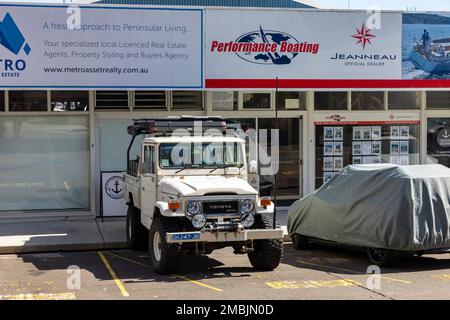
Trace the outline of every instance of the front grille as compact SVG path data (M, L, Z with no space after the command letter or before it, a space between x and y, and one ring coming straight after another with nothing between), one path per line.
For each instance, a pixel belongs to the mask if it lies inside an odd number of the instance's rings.
M203 213L206 214L236 214L239 212L239 208L238 201L236 200L232 200L228 201L204 201L203 204Z

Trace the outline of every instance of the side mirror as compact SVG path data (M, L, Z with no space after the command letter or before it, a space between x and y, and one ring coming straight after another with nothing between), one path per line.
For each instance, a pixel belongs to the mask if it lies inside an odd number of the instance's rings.
M256 176L258 168L257 167L257 162L256 160L252 160L249 162L248 169L248 173L251 174L255 174Z

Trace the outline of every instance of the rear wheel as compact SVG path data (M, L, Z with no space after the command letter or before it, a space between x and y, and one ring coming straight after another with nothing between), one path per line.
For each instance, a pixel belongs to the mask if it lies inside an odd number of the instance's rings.
M276 268L279 264L283 253L283 243L282 239L265 239L261 240L255 240L253 243L253 251L247 254L250 262L254 268L261 270L272 270ZM259 215L255 217L255 223L253 227L255 229L272 229L273 225L273 218L265 215Z
M155 217L149 232L149 253L152 265L154 269L157 273L164 274L170 273L176 270L178 258L180 254L177 244L168 244L166 241L166 233L170 232L177 231L177 226L173 218Z
M131 202L128 207L127 215L126 220L126 228L127 244L130 249L135 250L146 250L147 244L147 240L148 230L144 227L140 221L140 210L135 207Z
M293 245L293 247L297 250L303 250L308 249L310 244L309 241L308 237L301 235L297 234L293 234L291 237Z
M381 267L388 267L393 265L395 261L395 255L391 250L379 248L367 248L367 254L370 261L372 263Z

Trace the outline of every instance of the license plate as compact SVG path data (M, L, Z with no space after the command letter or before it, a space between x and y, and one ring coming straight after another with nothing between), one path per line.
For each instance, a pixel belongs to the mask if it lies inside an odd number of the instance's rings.
M172 239L175 241L179 241L194 240L199 240L200 238L200 233L180 233L172 235Z

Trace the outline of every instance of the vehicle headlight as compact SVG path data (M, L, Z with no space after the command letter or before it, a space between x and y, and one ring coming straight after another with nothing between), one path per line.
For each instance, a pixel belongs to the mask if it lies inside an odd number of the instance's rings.
M244 213L249 213L253 212L254 208L255 208L255 204L253 200L249 199L246 199L241 202L241 213L246 214Z
M242 218L241 223L244 228L249 228L254 224L255 220L255 219L254 215L249 213L250 214L246 214L246 216Z
M201 202L199 201L188 201L187 203L186 210L189 215L193 215L197 214L201 212Z
M197 214L193 216L191 221L193 226L198 229L200 229L204 227L206 223L206 219L205 215L201 214Z

